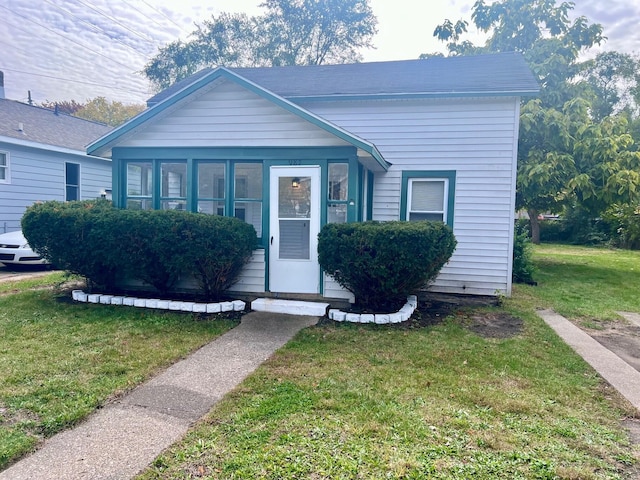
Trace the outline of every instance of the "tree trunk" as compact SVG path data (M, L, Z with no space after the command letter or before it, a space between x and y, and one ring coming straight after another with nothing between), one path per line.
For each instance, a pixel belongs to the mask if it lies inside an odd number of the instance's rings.
M528 209L527 211L529 216L531 235L531 240L533 244L540 244L540 226L538 218L538 211L533 209Z

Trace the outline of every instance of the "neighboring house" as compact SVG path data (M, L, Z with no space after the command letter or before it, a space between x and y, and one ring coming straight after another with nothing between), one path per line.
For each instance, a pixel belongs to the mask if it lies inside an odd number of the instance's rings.
M20 221L25 209L36 201L94 199L111 191L111 162L107 159L89 156L84 152L87 144L109 131L112 127L62 114L57 114L51 110L3 98L3 89L0 83L0 233L20 230Z
M458 242L455 253L431 287L433 291L481 295L510 294L520 96L536 94L539 88L521 55L507 54L342 65L204 70L149 99L149 109L90 145L87 153L112 158L114 170L113 199L117 206L131 208L179 209L239 217L255 226L261 244L233 290L241 293L308 294L350 299L351 295L323 274L317 262L317 235L324 223L368 220L441 220L452 227Z

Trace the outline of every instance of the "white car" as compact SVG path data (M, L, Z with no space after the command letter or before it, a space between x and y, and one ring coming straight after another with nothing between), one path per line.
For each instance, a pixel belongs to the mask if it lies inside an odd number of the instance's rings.
M23 265L47 265L48 262L31 249L27 241L21 231L15 231L0 235L0 263L10 266Z

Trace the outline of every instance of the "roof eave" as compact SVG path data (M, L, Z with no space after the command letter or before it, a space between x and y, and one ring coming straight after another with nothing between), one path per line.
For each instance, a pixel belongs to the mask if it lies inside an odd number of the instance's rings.
M62 147L44 143L27 140L23 140L7 136L0 136L0 142L16 145L21 147L30 148L71 155L105 161L110 161L110 159L98 156L89 155L84 150L77 150L65 147Z

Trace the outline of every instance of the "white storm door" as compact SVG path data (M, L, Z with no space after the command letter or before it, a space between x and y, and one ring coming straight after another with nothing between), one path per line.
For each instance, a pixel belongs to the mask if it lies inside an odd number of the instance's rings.
M303 166L287 167L273 166L270 170L270 218L269 259L269 291L274 292L301 293L319 293L320 271L317 255L317 238L320 227L320 166Z

